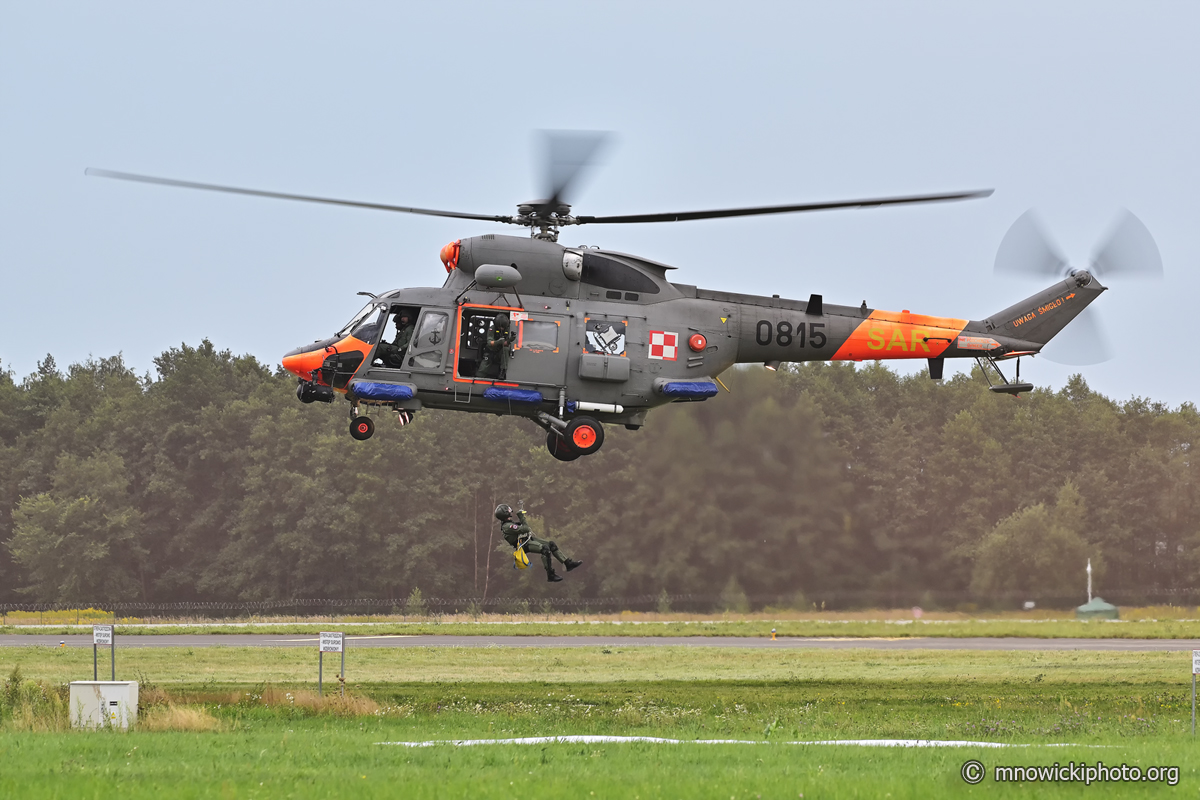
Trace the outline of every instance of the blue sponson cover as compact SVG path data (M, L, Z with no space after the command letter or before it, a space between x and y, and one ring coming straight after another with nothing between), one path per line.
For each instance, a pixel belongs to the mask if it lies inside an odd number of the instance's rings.
M355 395L364 399L382 401L400 401L412 399L414 395L413 387L408 385L368 382L355 382L351 385Z
M718 394L718 388L715 382L695 381L675 381L666 383L661 389L661 393L666 396L692 398L699 397L706 398Z
M483 392L483 399L493 401L504 401L524 403L541 403L543 399L541 393L535 390L530 390L515 388L498 387L492 386Z

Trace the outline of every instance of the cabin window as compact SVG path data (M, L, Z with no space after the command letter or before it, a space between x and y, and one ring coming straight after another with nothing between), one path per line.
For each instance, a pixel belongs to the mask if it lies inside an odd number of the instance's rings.
M435 346L440 344L445 337L448 315L443 313L428 313L422 318L416 338L418 346Z
M536 352L557 351L558 347L559 323L551 321L525 320L520 323L520 340L519 349Z
M614 290L619 290L615 299L620 299L619 291L624 291L655 294L659 293L659 287L653 280L641 272L623 263L588 252L584 252L583 259L582 281L591 285Z
M441 366L444 355L448 315L440 312L427 312L422 318L410 349L413 354L409 361L410 365L427 369L435 369Z

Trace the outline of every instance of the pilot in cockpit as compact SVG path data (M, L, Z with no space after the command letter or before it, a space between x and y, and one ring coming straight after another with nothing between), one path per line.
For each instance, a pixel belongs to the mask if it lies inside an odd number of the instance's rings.
M378 355L385 367L396 368L402 368L404 355L412 338L414 326L411 312L407 309L402 309L393 316L397 332L391 343L383 342L378 346Z

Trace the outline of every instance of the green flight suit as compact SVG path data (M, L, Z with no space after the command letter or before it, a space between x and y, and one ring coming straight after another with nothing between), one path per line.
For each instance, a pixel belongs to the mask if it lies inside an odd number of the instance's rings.
M501 329L494 327L490 330L485 346L483 355L476 373L476 377L487 378L494 378L503 380L506 376L510 358L510 346L515 339L515 333L508 329Z
M533 536L532 532L526 521L526 513L519 509L516 513L516 519L501 523L501 530L505 541L515 549L523 542L527 553L541 554L545 569L548 574L553 572L551 557L555 558L561 563L566 564L569 559L561 552L555 542Z
M412 337L414 330L414 326L410 324L399 329L392 344L402 352L407 349Z
M378 349L385 366L396 368L402 368L404 355L412 338L414 327L411 323L409 325L399 328L392 343L381 343Z

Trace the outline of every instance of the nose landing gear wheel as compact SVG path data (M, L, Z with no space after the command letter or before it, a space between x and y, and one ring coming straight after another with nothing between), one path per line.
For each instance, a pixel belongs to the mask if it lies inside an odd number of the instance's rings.
M563 436L552 431L547 434L546 446L551 455L556 459L564 462L568 462L576 460L580 454L574 450Z
M598 451L604 442L604 434L602 426L597 420L586 416L582 416L574 419L569 422L564 432L564 437L580 455L590 455Z
M374 429L374 422L368 417L363 416L352 419L350 425L350 434L354 439L362 441L368 439L373 435Z

